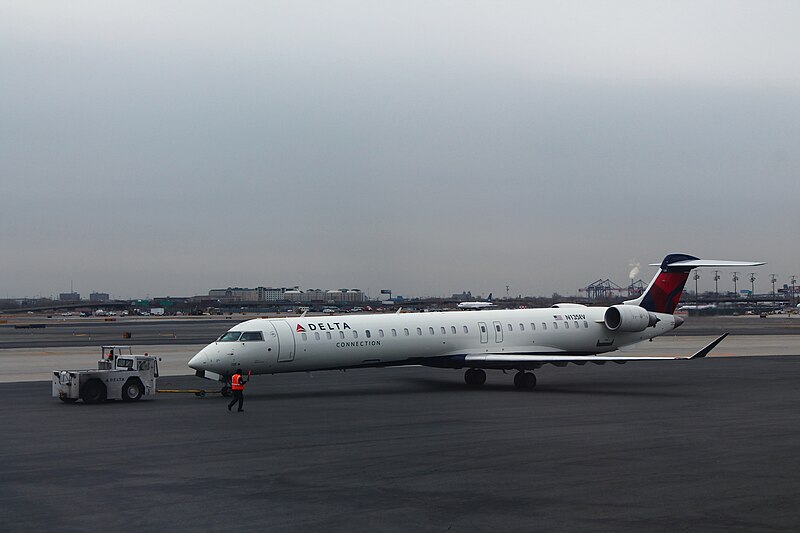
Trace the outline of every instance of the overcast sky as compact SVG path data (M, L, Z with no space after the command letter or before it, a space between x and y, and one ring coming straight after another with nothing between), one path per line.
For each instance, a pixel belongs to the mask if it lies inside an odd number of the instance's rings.
M197 294L230 286L359 287L375 295L384 287L405 295L489 294L569 294L602 277L626 285L632 264L641 263L645 282L666 253L683 252L707 259L762 260L770 264L757 270L756 291L770 291L769 275L775 272L781 285L800 272L800 67L800 3L778 1L454 2L240 1L5 1L0 4L0 297L42 296L100 291L119 298ZM701 271L700 290L713 290L712 273ZM733 289L726 270L719 289Z

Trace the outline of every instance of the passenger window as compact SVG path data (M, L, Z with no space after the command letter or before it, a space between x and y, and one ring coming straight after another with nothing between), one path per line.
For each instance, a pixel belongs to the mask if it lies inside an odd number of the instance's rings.
M371 334L370 330L365 330L366 338L371 338Z
M564 322L565 328L568 329L569 329L569 324L568 322Z
M257 331L255 332L246 332L242 333L240 340L243 342L248 341L264 341L262 333L263 332Z
M409 337L410 333L408 328L404 328L404 335Z
M396 337L397 336L397 332L396 329L393 328L391 331L393 337Z
M513 330L512 324L508 323L510 324L507 324L508 330L510 332L514 331Z
M340 331L340 333L339 331L340 339L345 339L345 333L344 331Z
M465 325L464 324L463 329L464 333L467 334L469 333L468 327Z
M420 328L416 328L417 333L420 337L422 334L422 329Z
M319 332L315 332L314 334L315 336L315 340L320 340L320 336Z
M332 339L332 335L330 331L326 332L326 337L329 341L330 340Z
M575 321L574 324L576 329L581 327L580 326L580 325L578 321Z
M588 322L586 321L584 321L584 327L587 328L588 328Z
M302 332L301 337L303 341L307 341L308 339L307 334Z
M456 334L457 332L457 330L455 326L451 326L451 332L452 334Z
M384 331L381 329L379 329L379 337L383 338L384 336Z
M429 333L430 335L434 335L434 329L433 327L429 327Z
M353 330L352 332L353 334L353 338L356 339L358 338L358 334L357 331Z
M547 326L545 322L542 322L542 328L543 330L547 330Z
M486 327L483 325L480 326L481 332L485 333L486 331Z
M558 324L557 322L553 322L553 329L556 330L558 329Z
M501 328L500 324L495 324L495 327L497 332L501 332Z
M444 327L439 328L441 329L441 334L446 334L446 328Z
M531 323L530 326L531 324L531 330L533 331L537 330L536 329L535 323Z
M524 324L520 323L519 325L520 331L524 331Z

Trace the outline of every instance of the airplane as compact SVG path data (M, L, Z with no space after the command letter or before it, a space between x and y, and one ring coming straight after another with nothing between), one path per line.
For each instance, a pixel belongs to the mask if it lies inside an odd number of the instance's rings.
M492 301L492 293L490 293L486 301L478 301L462 302L457 305L458 309L472 310L476 310L489 308L497 306Z
M439 368L465 369L464 379L467 385L478 386L486 382L486 370L516 371L513 384L520 389L533 389L537 381L533 371L546 364L558 366L633 362L695 359L704 357L726 337L727 332L690 356L643 356L610 354L618 349L663 335L684 324L683 318L673 315L690 272L693 268L738 268L764 265L757 262L702 260L688 254L668 254L659 265L659 270L640 297L607 307L590 307L573 303L558 303L549 308L529 309L495 309L476 313L469 311L320 316L311 317L252 319L236 325L197 353L188 363L198 376L223 382L222 393L230 392L230 379L237 367L256 375L295 372L414 365Z
M688 305L683 305L678 308L678 311L701 310L715 309L718 307L714 304L686 304Z

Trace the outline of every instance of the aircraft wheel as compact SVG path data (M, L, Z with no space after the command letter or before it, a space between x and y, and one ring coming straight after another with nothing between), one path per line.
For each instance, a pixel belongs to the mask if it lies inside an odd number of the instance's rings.
M475 386L479 386L484 384L486 380L486 374L484 370L471 368L466 370L464 377L466 384Z
M533 373L529 372L525 372L519 371L514 377L514 384L516 388L521 389L531 389L535 388L537 382L536 377Z

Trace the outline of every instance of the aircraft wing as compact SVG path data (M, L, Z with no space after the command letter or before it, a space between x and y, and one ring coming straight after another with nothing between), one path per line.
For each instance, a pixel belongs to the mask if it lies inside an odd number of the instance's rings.
M485 367L489 368L495 366L513 368L517 365L529 365L548 364L565 365L569 363L584 364L588 362L603 364L607 362L625 363L630 361L685 360L695 359L704 357L724 339L729 333L725 333L692 355L678 356L619 356L597 355L577 355L561 354L557 355L510 353L492 353L470 354L465 356L464 361L467 366Z

